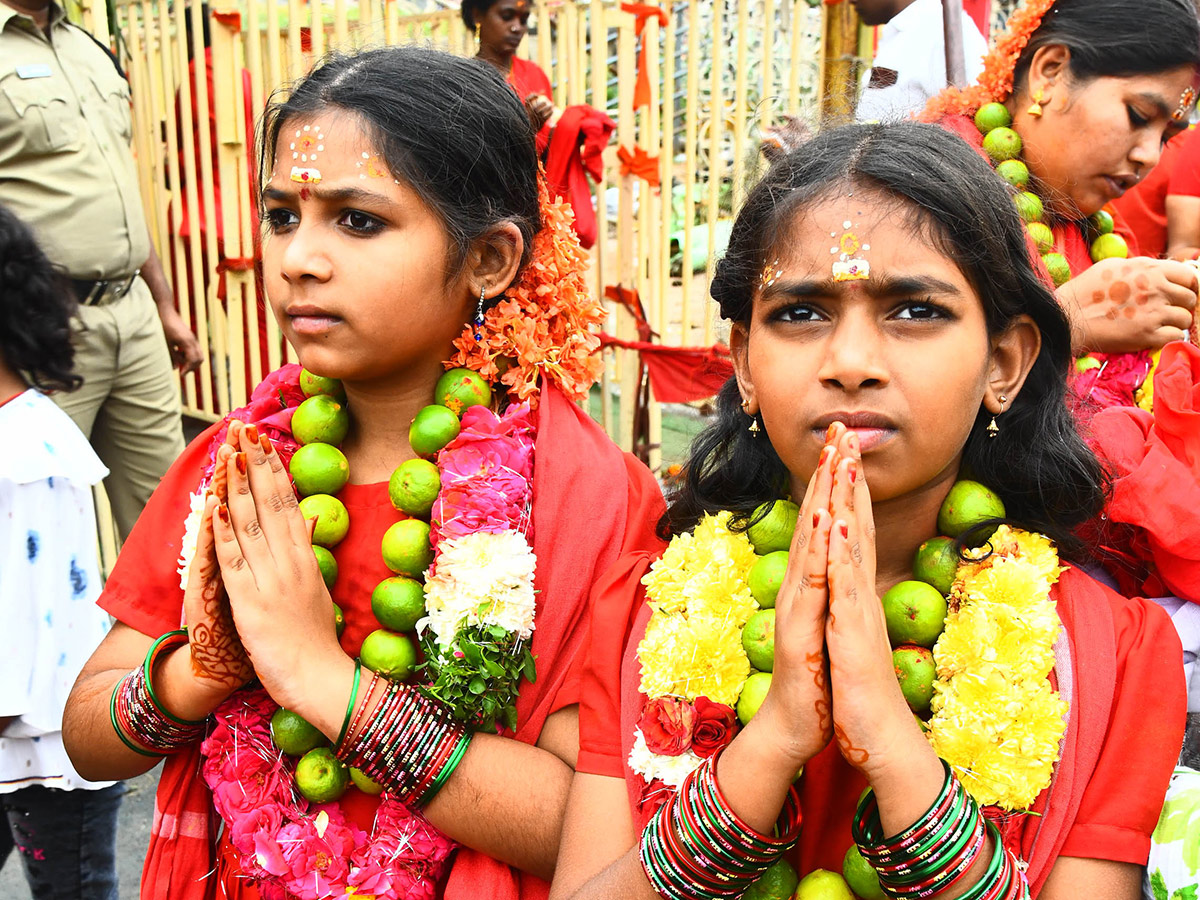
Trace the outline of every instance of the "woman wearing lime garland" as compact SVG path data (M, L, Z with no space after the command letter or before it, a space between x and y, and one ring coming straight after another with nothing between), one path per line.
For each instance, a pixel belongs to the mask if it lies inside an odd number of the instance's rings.
M810 896L849 897L841 871L859 897L1133 898L1183 731L1184 702L1178 641L1164 612L1146 601L1123 599L1065 562L1081 549L1071 533L1104 503L1102 469L1077 434L1065 401L1071 335L1063 313L1032 267L1021 222L1008 206L1004 187L970 148L941 129L907 124L834 129L776 163L745 202L711 290L731 324L736 376L720 394L718 422L699 438L666 521L675 535L665 552L626 554L597 587L581 713L581 747L552 897L733 898L764 877L748 896L787 898L796 884L788 862L828 891ZM962 536L965 562L946 552L946 534Z
M1074 351L1082 359L1075 389L1099 406L1131 405L1152 364L1152 353L1167 343L1186 338L1196 304L1197 269L1179 262L1128 256L1130 250L1105 206L1147 175L1157 163L1164 142L1186 126L1197 97L1200 32L1192 0L1029 0L1010 18L1008 29L985 59L985 68L977 83L965 89L949 89L931 100L921 118L948 127L981 151L1013 189L1015 202L1072 322Z
M650 472L617 449L576 406L597 374L595 329L604 312L587 296L581 254L566 213L539 188L532 130L519 100L488 65L419 49L390 49L325 61L266 114L264 273L272 307L302 363L271 374L249 404L197 439L168 475L126 545L100 603L120 620L76 684L64 729L73 759L91 776L128 777L166 757L142 888L143 898L535 898L547 895L578 738L576 717L588 589L622 549L654 546L653 521L664 507ZM414 626L425 658L415 670Z

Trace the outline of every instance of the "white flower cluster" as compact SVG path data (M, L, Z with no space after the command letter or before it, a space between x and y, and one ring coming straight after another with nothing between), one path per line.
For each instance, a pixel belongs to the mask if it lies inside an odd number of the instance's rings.
M417 623L417 632L422 635L427 627L432 629L441 648L449 649L459 629L471 625L495 625L524 639L530 638L534 628L535 594L533 585L536 557L521 532L507 530L499 533L478 532L459 538L443 540L439 546L436 566L426 575L425 596L426 616Z
M642 776L647 783L658 780L673 788L679 787L690 773L700 766L704 759L688 750L677 756L668 756L654 753L649 750L642 732L635 727L635 741L630 753L628 762L631 769Z
M190 511L185 522L185 528L181 543L181 549L177 570L180 576L180 584L181 590L186 590L191 564L196 552L206 499L207 489L205 485L201 485L190 498Z

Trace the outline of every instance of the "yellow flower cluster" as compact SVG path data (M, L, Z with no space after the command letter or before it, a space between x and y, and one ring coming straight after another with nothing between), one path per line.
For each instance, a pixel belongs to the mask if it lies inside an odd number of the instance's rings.
M654 611L637 651L642 671L640 689L649 699L669 695L692 700L701 695L715 702L734 705L751 668L741 643L741 629L758 606L750 593L748 575L756 557L747 537L728 530L729 512L724 512L704 518L691 534L677 535L643 579L649 603Z
M954 768L969 793L980 803L1015 811L1028 808L1049 783L1064 731L1067 706L1047 680L1055 661L1053 646L1062 628L1050 592L1061 571L1056 550L1046 537L1001 526L990 540L993 551L985 560L961 565L951 596L957 607L947 618L944 632L933 650L938 673L928 735L934 750Z

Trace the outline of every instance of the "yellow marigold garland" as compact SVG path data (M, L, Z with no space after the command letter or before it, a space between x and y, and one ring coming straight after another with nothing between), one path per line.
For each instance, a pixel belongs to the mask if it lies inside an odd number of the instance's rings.
M1028 809L1050 781L1066 725L1067 706L1047 679L1055 664L1054 645L1062 627L1049 593L1063 570L1053 544L1042 535L1000 526L990 540L991 552L981 560L960 564L951 594L951 611L934 652L938 675L927 737L935 751L953 767L969 793L982 805L994 805L1010 811ZM701 696L733 707L751 670L741 642L741 629L758 606L749 592L748 575L756 557L747 537L728 530L729 512L704 517L692 534L677 535L643 579L652 613L637 653L641 667L640 691L649 699L672 695L692 701Z
M952 611L947 617L944 632L933 649L937 671L928 736L933 749L954 768L969 793L981 804L1012 810L1028 809L1050 781L1065 728L1067 705L1047 681L1055 662L1054 644L1062 627L1049 592L1063 570L1052 544L1045 537L1001 526L991 538L993 552L983 561L961 565L951 595Z
M444 365L469 367L493 384L503 383L515 399L537 406L539 377L543 377L556 384L573 401L583 400L603 369L598 332L606 314L601 303L590 295L584 275L589 260L572 227L573 214L568 204L551 196L543 178L539 178L539 199L542 226L533 241L532 256L516 283L506 291L506 297L485 313L481 340L476 340L472 322L454 342L456 354Z
M649 603L654 611L637 651L642 671L640 690L648 697L676 696L691 700L703 695L714 702L734 705L751 668L741 642L741 630L752 613L758 609L749 589L748 576L756 558L747 536L728 530L729 512L705 516L692 533L676 536L643 579Z

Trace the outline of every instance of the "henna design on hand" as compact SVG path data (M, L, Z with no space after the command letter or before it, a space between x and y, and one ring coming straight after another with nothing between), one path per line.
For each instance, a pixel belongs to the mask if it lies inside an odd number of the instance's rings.
M198 573L203 585L201 621L189 624L189 645L193 674L197 677L225 685L238 686L253 678L253 668L249 662L247 654L237 634L215 555L202 559L197 558L193 564L201 566Z
M840 724L834 723L833 728L834 735L839 748L844 757L852 765L859 766L865 764L870 758L868 751L864 749L854 747Z
M815 588L819 590L826 590L828 582L826 575L806 575L802 576L800 585L801 589Z

